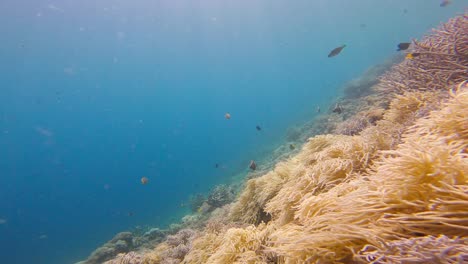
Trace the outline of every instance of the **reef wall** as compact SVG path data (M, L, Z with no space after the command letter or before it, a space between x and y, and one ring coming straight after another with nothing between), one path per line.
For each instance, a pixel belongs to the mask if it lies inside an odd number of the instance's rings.
M277 163L271 170L247 180L237 197L233 202L213 210L199 213L191 218L165 238L121 254L105 263L312 263L447 263L468 263L468 16L462 15L450 20L420 41L414 41L409 53L416 55L397 64L381 76L379 82L365 81L371 88L367 91L346 90L345 97L340 103L345 113L330 113L317 120L325 134L312 136L298 151ZM359 88L359 82L349 86Z

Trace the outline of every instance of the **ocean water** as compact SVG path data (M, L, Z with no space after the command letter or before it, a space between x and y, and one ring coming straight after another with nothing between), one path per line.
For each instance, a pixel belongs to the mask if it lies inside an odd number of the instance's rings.
M325 109L346 82L357 77L366 69L394 55L398 43L420 37L430 29L466 8L467 1L455 1L447 7L440 7L437 0L388 1L310 0L285 1L275 0L139 0L131 1L59 0L51 1L1 0L0 8L0 263L65 264L85 259L90 252L119 232L140 226L165 227L189 212L189 208L180 206L193 194L207 192L214 186L230 180L235 175L247 170L249 160L261 160L261 155L283 140L288 128L315 117L316 105ZM326 57L331 49L344 44L348 46L335 58ZM150 180L145 186L139 182L143 175ZM233 117L229 120L223 118L227 112Z

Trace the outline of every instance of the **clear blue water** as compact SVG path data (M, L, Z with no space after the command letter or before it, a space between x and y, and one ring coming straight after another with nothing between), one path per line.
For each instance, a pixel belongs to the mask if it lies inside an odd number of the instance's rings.
M250 159L256 159L261 150L281 140L289 126L313 117L316 104L327 104L345 82L356 77L367 68L395 54L396 44L419 37L433 27L462 11L467 1L457 1L445 8L439 7L439 1L425 0L399 1L299 0L295 1L263 0L206 0L202 1L160 0L111 1L107 0L57 0L51 1L1 0L0 8L0 263L64 264L84 259L95 248L112 237L115 233L138 225L165 226L188 212L179 206L192 194L206 191L245 169ZM343 44L348 45L339 56L330 59L326 56L330 50ZM151 181L144 186L139 183L143 175ZM225 112L231 113L232 120L224 120ZM219 163L226 168L215 170L214 163ZM254 129L257 124L264 128L260 133Z

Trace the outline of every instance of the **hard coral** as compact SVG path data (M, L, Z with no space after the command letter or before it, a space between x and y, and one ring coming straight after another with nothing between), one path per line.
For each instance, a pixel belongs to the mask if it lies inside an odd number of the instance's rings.
M410 90L418 90L422 91L446 89L451 85L458 83L467 79L468 67L468 17L467 14L450 19L449 21L433 31L433 33L423 38L421 42L415 41L411 52L421 54L413 59L408 59L396 66L381 78L381 90L385 92L396 92L400 93Z
M348 119L338 124L335 130L335 134L350 135L355 135L359 133L369 126L375 125L377 121L383 118L384 109L371 109L369 110L360 112Z
M212 191L208 197L207 203L214 209L215 208L222 207L222 206L231 202L234 200L235 196L234 190L229 186L225 185L217 185Z
M355 257L363 262L382 263L382 264L389 263L468 263L468 238L452 238L442 235L438 237L432 236L419 237L407 239L403 239L389 242L385 244L380 248L368 245L363 248Z
M111 260L105 262L102 264L142 264L143 258L143 256L137 253L132 251L133 252L126 253L122 253L120 254L115 258Z

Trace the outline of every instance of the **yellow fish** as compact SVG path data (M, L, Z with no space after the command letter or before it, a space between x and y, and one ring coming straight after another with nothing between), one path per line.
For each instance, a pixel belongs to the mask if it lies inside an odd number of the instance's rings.
M413 59L421 54L419 53L409 53L404 57L407 59Z

